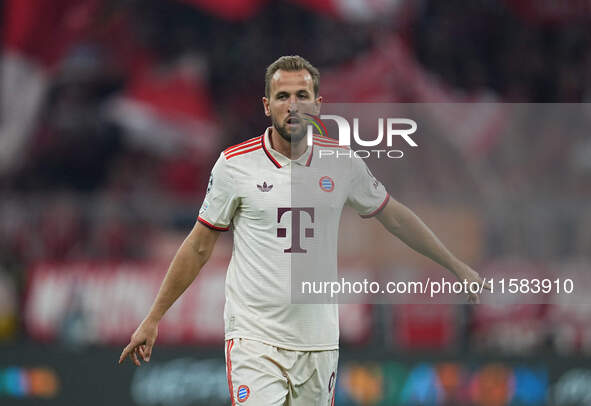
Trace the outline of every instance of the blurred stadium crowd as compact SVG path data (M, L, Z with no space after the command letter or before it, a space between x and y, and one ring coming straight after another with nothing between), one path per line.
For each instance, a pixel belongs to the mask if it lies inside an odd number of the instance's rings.
M204 193L209 171L221 148L261 133L267 124L260 105L265 67L282 54L301 54L321 69L324 101L353 102L411 102L583 103L591 100L591 33L588 16L572 9L549 15L525 1L498 0L401 2L397 9L379 16L343 17L306 1L247 1L234 13L202 8L189 1L158 0L126 1L40 1L36 13L20 12L31 1L4 0L3 4L2 115L0 123L1 160L0 187L0 337L6 340L28 340L28 326L22 315L30 272L40 264L139 262L167 262L193 223ZM568 111L558 119L541 105L526 119L529 132L499 126L493 137L480 144L476 152L458 147L443 133L421 151L427 159L403 161L404 173L417 175L393 179L394 197L412 206L431 206L420 213L428 215L437 207L461 212L465 223L479 223L473 234L478 247L469 259L477 270L496 266L509 258L517 269L573 265L589 270L591 247L591 141L588 134L590 114L573 108L585 120L568 121ZM546 304L513 309L503 322L524 319L537 339L506 328L481 332L478 323L500 317L497 311L480 317L464 307L442 308L430 325L428 321L396 340L399 349L428 335L426 346L445 347L458 338L472 350L484 335L500 350L520 351L524 348L591 352L591 333L574 327L564 338L545 333L558 316ZM379 334L393 334L388 319L400 325L428 316L423 308L375 307L368 316L377 326L362 344L385 341ZM581 325L590 324L591 311L585 310L571 316ZM456 247L468 243L460 232L444 242ZM217 251L220 257L228 256L228 242Z

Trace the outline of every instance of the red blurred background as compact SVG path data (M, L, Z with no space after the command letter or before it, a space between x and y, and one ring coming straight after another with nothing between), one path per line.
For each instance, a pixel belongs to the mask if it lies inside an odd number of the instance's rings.
M95 347L113 359L148 309L169 261L196 219L211 167L221 149L261 133L267 124L261 105L265 67L281 55L300 54L321 70L321 93L327 102L461 103L494 102L501 109L509 103L587 103L591 97L591 6L581 1L488 0L439 2L435 0L243 0L3 0L2 5L2 54L0 63L0 340L5 353L32 354L39 349L88 352ZM591 354L591 308L578 297L543 304L462 306L446 305L342 305L340 403L344 405L413 404L496 405L583 404L591 398L586 388L568 391L568 382L591 382L591 370L577 366ZM586 276L591 270L591 143L584 111L575 128L564 128L540 117L531 117L533 131L501 130L506 113L478 118L475 128L460 148L450 130L431 140L424 161L405 160L404 173L412 175L395 177L396 198L411 205L457 254L477 269L495 274L560 276L561 270L572 270ZM179 350L223 360L223 277L231 249L231 235L225 235L197 282L163 322L159 342L171 363ZM363 223L347 212L341 226L342 272L355 272L358 262L371 263L370 271L392 269L400 276L437 272L435 266L387 238L358 238L383 234L378 222ZM60 373L66 354L0 363L5 383L0 401L64 401L72 389ZM14 386L11 382L33 378L39 376L47 395L32 390L36 385ZM119 389L140 406L155 401L135 396L128 385ZM217 404L214 394L207 401L189 397L186 404ZM30 369L40 365L55 375L33 374ZM485 392L488 384L502 393ZM379 363L401 361L401 367Z

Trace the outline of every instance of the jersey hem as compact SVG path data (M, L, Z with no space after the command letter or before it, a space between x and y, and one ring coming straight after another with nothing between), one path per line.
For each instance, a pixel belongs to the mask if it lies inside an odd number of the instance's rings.
M241 338L260 342L264 344L273 346L278 348L295 351L316 351L339 350L339 344L312 345L310 346L303 345L301 346L295 345L282 343L257 337L238 334L225 335L225 341L233 339L237 339Z

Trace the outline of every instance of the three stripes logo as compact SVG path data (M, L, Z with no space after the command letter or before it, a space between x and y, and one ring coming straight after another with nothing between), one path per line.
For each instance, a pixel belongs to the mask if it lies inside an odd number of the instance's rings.
M247 400L250 394L250 390L248 386L246 385L241 385L238 387L237 394L237 398L240 403L241 403Z

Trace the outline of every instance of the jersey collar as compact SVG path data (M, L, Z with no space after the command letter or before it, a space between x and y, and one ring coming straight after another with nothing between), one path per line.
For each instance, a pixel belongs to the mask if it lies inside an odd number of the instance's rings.
M303 166L310 166L312 159L314 146L308 146L305 152L296 160L292 160L282 154L271 147L270 136L271 130L271 126L265 130L262 139L262 146L265 153L269 159L277 168L281 168L285 166L288 166L293 163Z

